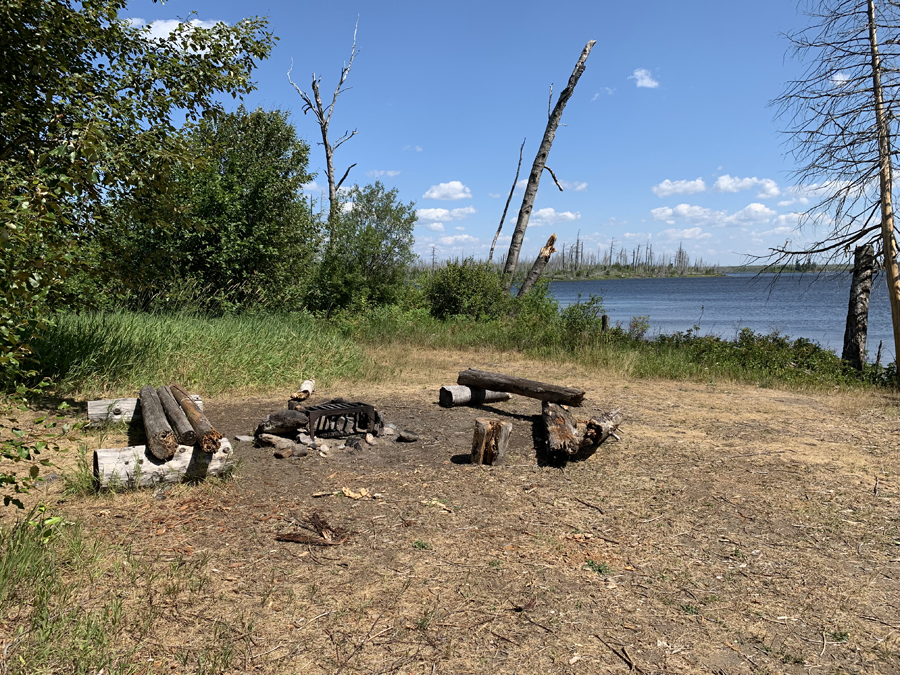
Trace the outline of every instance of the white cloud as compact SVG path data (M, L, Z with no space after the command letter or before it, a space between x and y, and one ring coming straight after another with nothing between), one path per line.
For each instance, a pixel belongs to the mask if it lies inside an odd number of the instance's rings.
M677 194L693 194L706 191L706 185L702 178L698 178L692 181L684 180L673 181L668 179L652 187L652 191L659 197L665 197Z
M614 88L606 87L601 87L601 91L595 93L590 102L596 101L599 97L600 99L601 94L609 95L610 96L614 94L615 90Z
M757 195L758 198L772 198L780 195L781 191L774 180L770 179L759 179L755 177L739 178L725 174L717 179L713 189L718 192L727 193L735 193L744 190L751 189L758 186L761 190Z
M130 18L126 20L133 26L137 28L143 28L149 25L149 30L147 36L152 39L158 41L164 40L170 36L183 22L177 19L163 20L157 20L153 21L148 24L144 19L136 18ZM205 21L195 19L188 22L192 28L198 27L205 29L213 28L216 24L225 23L217 20Z
M692 227L694 228L682 229L667 229L660 233L660 236L665 239L671 240L701 240L710 238L712 235L703 231L701 227Z
M632 75L627 79L635 79L637 88L655 88L659 87L659 82L652 77L651 70L640 68L634 70Z
M302 185L302 190L305 192L318 192L325 189L317 185L315 181L310 182Z
M492 198L499 198L502 196L498 193L488 193L488 196Z
M422 152L423 149L422 146L417 145L413 146L411 145L407 145L402 148L404 151L407 150L413 149L417 152Z
M639 232L635 233L629 232L623 233L623 238L630 240L635 240L639 239L644 240L651 239L653 234L649 233L643 233Z
M454 229L457 231L465 231L466 229L465 227L461 226L456 226Z
M832 85L838 87L842 86L848 82L851 78L845 73L840 71L833 74L830 78Z
M472 198L471 190L459 181L451 181L447 183L441 183L430 188L422 197L428 199L449 200L456 200Z
M440 238L440 242L445 245L452 246L461 244L478 243L478 239L467 234L461 235L445 236Z
M560 184L564 189L573 191L578 192L582 192L586 190L588 186L588 182L572 182L561 180Z
M597 93L595 93L591 100L591 102L596 101L599 97L600 96L599 92Z
M377 178L383 175L390 177L394 177L400 174L402 172L398 170L372 170L367 172L366 171L366 175L373 178Z
M426 229L436 232L443 232L445 231L443 223L438 222L434 223L430 223L425 225Z
M667 207L661 207L650 210L651 216L655 220L673 224L677 218L696 224L718 226L718 227L767 222L776 215L775 211L759 203L752 203L743 209L731 215L724 211L716 211L703 207L686 204L681 204L673 208Z
M569 211L557 212L553 207L547 207L533 212L530 219L530 223L536 227L555 224L559 223L572 222L581 218L580 212L574 212Z
M759 203L751 203L751 204L727 218L726 224L738 224L767 222L772 218L777 215L775 211Z
M435 221L462 220L477 212L472 206L462 207L450 210L442 208L434 208L418 209L416 212L417 217L421 220Z

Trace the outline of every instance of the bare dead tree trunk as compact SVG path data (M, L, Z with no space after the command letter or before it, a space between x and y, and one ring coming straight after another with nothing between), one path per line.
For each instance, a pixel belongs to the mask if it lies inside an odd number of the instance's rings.
M869 305L875 259L874 249L872 245L867 244L856 248L848 311L843 346L842 359L855 369L861 371L865 362Z
M312 98L295 83L291 79L293 64L287 74L289 81L304 102L303 114L312 111L320 127L326 158L326 170L329 190L330 218L336 217L338 210L337 193L355 163L348 168L340 179L336 181L333 158L335 151L344 143L358 133L355 128L352 132L346 131L333 145L329 139L329 128L337 97L346 90L342 88L349 74L357 51L356 46L356 39L358 24L357 19L349 62L342 68L339 81L334 91L330 105L325 107L321 99L319 86L322 79L313 73L311 87L313 94Z
M518 290L517 297L524 297L531 289L540 277L549 260L552 253L556 251L554 247L556 240L556 235L554 232L550 237L545 245L540 251L522 285Z
M530 173L515 229L513 233L504 269L505 287L509 289L512 283L525 233L533 207L542 174L566 104L573 94L575 87L584 71L586 61L596 41L590 40L583 50L565 88L561 93L553 110L550 114L544 135Z
M520 151L516 174L503 211L498 229L493 240L489 254L488 263L492 262L492 259L497 241L501 232L505 219L519 176L522 160L525 141L527 139L523 139L523 143L520 147Z
M871 54L873 89L875 100L879 158L879 177L881 201L883 264L885 270L891 309L895 351L895 358L900 348L900 279L898 274L897 251L897 243L894 234L894 217L892 207L892 169L890 133L883 98L881 76L882 66L878 51L875 18L874 0L868 0L869 38Z

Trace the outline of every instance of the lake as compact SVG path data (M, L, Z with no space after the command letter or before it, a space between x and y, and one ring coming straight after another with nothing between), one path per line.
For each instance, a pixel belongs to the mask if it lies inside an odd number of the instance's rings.
M750 273L731 274L721 277L669 278L661 279L616 279L589 281L553 281L549 286L554 297L562 307L577 302L579 293L584 301L592 294L600 296L613 325L620 321L626 327L632 316L649 316L651 335L687 330L699 324L701 334L714 334L731 340L743 326L762 333L777 331L792 338L807 338L841 353L848 305L851 273L843 273L811 274L757 275ZM880 340L884 341L882 364L894 360L889 300L883 274L877 276L871 296L867 347L873 362Z

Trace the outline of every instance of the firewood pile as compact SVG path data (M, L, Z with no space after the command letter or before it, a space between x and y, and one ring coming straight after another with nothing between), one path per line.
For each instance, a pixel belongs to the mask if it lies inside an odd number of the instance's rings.
M444 407L475 405L509 400L511 393L541 400L541 414L546 447L550 454L563 460L588 458L602 443L611 437L619 439L616 433L622 421L622 415L618 409L585 419L577 417L570 412L569 407L581 407L585 394L584 390L479 370L469 369L460 373L456 385L442 387L439 393L439 404ZM490 418L476 418L470 461L475 464L504 464L512 427L512 423Z
M170 483L185 480L199 480L210 475L219 475L230 469L233 464L232 446L212 425L204 414L201 397L189 395L178 383L156 388L149 385L142 388L138 399L119 399L88 402L88 415L91 425L104 425L114 422L130 422L135 426L141 423L146 437L146 444L122 448L100 449L94 452L94 476L102 487L150 486L159 483Z
M374 446L385 440L392 439L398 442L416 442L419 436L412 432L398 429L394 424L386 422L383 414L372 405L360 402L353 402L338 398L314 405L304 404L314 390L314 381L308 379L289 400L287 409L275 411L262 419L255 431L253 439L257 445L271 447L275 458L304 457L314 453L324 458L334 451L349 449L360 449L365 446Z

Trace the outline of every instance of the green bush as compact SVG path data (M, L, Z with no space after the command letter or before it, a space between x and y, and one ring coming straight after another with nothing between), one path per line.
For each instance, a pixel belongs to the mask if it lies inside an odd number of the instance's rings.
M491 265L469 258L448 262L446 266L435 272L429 281L426 290L426 294L431 314L438 319L446 319L452 316L469 316L477 319L496 317L512 308L513 302L509 292L504 289L500 276Z

